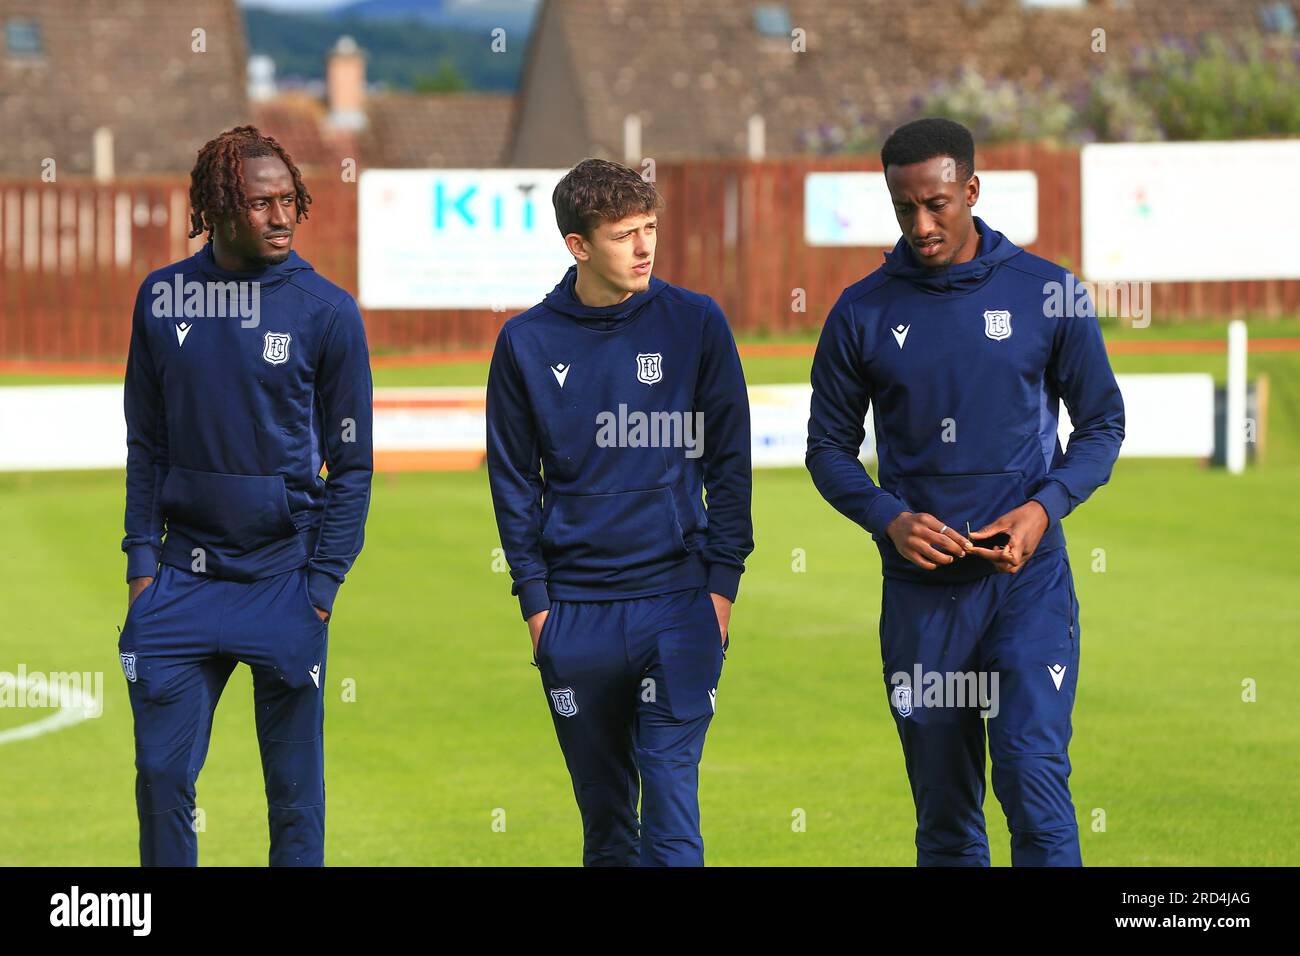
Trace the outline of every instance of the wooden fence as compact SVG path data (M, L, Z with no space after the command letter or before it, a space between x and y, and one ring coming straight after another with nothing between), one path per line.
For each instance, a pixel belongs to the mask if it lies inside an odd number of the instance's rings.
M133 300L145 273L197 250L200 240L188 240L187 181L182 178L121 179L110 184L0 180L0 359L121 361L125 356ZM697 162L657 166L656 181L668 204L662 214L655 275L711 295L721 303L737 333L783 333L818 328L841 290L880 265L883 248L810 247L804 243L803 176L813 170L880 170L876 156L827 159ZM1038 175L1039 237L1028 249L1076 270L1081 263L1079 154L1076 150L1021 144L981 150L976 160L979 170L1026 169ZM1149 310L1157 322L1204 316L1300 314L1300 280L1154 283ZM382 352L482 347L491 343L507 314L481 310L367 310L365 314L372 350ZM355 293L357 284L357 207L355 185L308 175L313 202L309 219L300 225L294 247L326 277ZM795 289L803 289L804 311L795 311Z

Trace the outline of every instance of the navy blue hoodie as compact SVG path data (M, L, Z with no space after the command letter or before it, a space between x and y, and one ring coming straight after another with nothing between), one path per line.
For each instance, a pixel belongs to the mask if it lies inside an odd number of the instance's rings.
M491 491L501 540L524 619L549 607L551 600L598 601L649 596L703 586L734 601L745 560L752 548L749 402L737 349L722 311L712 299L651 277L647 290L611 307L587 307L575 296L576 264L540 304L504 323L490 366L487 394L487 459Z
M362 546L372 475L372 387L364 325L353 296L321 277L294 251L283 263L257 271L229 272L214 264L210 241L194 256L151 273L142 284L135 305L124 397L128 437L124 550L127 555L127 578L155 575L159 562L229 580L255 580L307 565L309 594L313 604L329 612L339 587ZM250 297L253 283L258 283L258 321L205 295L210 283L235 283ZM204 296L175 295L179 284L204 290ZM328 481L320 477L322 464L328 464Z
M971 580L997 571L987 559L971 556L926 572L901 556L884 530L902 511L927 512L960 532L974 531L1030 499L1040 501L1051 520L1037 551L1046 552L1066 545L1060 521L1109 478L1124 436L1124 408L1090 301L1072 315L1052 317L1046 307L1050 282L1074 290L1065 269L1019 248L976 217L981 242L974 259L936 271L923 267L902 238L879 270L845 289L828 316L816 350L806 464L820 493L839 511L872 533L880 551L884 577L936 583ZM880 484L873 483L858 458L868 406L873 410ZM1065 454L1058 440L1058 403L1063 398L1074 426Z

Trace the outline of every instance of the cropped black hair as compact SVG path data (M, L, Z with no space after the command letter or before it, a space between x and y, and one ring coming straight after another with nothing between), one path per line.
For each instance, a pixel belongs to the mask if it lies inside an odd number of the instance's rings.
M953 157L960 182L966 182L975 172L973 136L968 129L955 121L936 117L915 120L897 128L886 140L881 151L881 162L886 171L890 165L909 165L940 156Z

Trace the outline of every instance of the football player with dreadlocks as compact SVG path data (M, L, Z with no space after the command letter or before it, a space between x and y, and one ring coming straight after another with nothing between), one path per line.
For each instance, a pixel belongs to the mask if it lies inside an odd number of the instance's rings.
M118 647L133 709L141 865L194 865L197 861L195 784L207 752L215 704L237 663L251 667L268 812L271 865L324 865L323 697L328 627L337 591L362 547L372 476L372 386L364 324L353 296L325 279L291 249L296 225L306 217L311 198L289 154L273 139L245 125L223 133L203 146L191 174L191 238L207 234L197 254L149 274L136 298L125 381L124 407L128 431L125 526L129 607Z

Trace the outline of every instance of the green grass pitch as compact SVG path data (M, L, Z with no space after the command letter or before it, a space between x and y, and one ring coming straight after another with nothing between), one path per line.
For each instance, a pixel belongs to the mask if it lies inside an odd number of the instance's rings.
M1300 862L1300 828L1294 790L1300 741L1298 488L1300 484L1300 352L1251 355L1251 374L1267 370L1274 385L1268 461L1237 479L1188 461L1120 461L1112 481L1065 522L1082 614L1080 683L1074 718L1071 783L1087 865L1294 865ZM331 633L326 706L328 864L572 865L581 861L580 820L507 574L492 570L497 539L484 473L377 475L365 550L340 594ZM713 865L912 865L914 815L882 681L878 639L879 561L869 538L821 500L802 468L755 473L756 549L744 578L700 779L706 858ZM104 715L33 739L0 744L5 794L0 801L0 865L134 865L137 861L130 709L115 647L126 599L120 551L124 476L119 472L0 475L4 627L0 632L0 670L104 672ZM266 818L248 669L238 668L217 710L211 753L198 783L204 865L263 865L267 857ZM1117 358L1117 371L1221 369L1224 357ZM748 360L750 381L806 381L806 360ZM985 806L994 865L1009 864L1008 837L992 787ZM31 710L0 708L0 732L34 718ZM1247 679L1255 682L1255 702L1241 700ZM793 570L796 548L805 556L806 571Z

